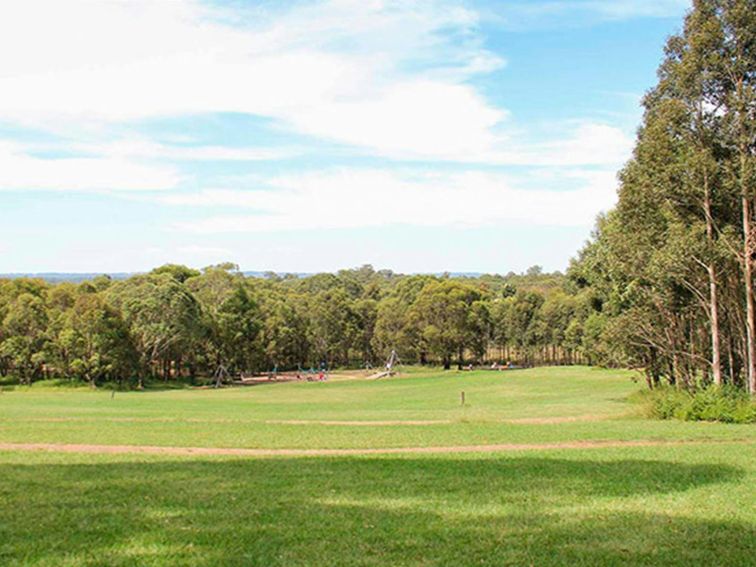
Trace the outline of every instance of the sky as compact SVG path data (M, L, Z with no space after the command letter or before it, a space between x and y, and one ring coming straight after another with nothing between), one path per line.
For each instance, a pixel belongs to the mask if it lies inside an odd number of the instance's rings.
M510 272L538 264L549 270L563 270L591 233L596 216L615 204L617 172L631 155L642 94L653 85L666 38L680 29L689 0L495 0L166 1L60 1L13 0L0 3L0 272L141 272L171 261L197 268L230 260L245 270L292 272L330 271L367 264L402 272Z

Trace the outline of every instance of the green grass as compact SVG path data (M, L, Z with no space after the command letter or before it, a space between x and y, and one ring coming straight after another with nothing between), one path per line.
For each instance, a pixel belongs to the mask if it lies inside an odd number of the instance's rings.
M514 442L536 443L590 439L644 439L701 438L720 439L741 438L745 430L739 426L720 424L680 424L643 420L627 398L640 387L630 379L632 373L579 368L538 369L508 372L469 372L414 371L407 377L382 381L346 380L317 383L286 383L218 390L175 390L144 392L93 391L86 387L75 390L43 387L21 388L0 394L0 442L50 442L270 448L342 448L427 446ZM296 424L275 422L286 421L438 421L423 425L382 424L370 425ZM603 420L544 424L513 423L509 420L572 417L607 418ZM462 390L467 398L464 408L459 402Z
M519 451L503 453L276 458L200 457L0 452L0 565L576 565L752 565L756 551L756 426L647 420L635 415L636 407L626 399L641 387L630 380L631 373L580 368L553 368L503 373L412 371L406 377L382 381L337 380L326 383L294 383L225 390L179 390L119 393L38 386L0 393L0 442L56 442L281 448L437 446L600 439L700 440L694 445ZM355 421L444 421L425 425L329 425L269 423L284 420ZM589 416L600 420L557 423L513 423L508 420ZM459 392L465 390L467 405L460 408Z

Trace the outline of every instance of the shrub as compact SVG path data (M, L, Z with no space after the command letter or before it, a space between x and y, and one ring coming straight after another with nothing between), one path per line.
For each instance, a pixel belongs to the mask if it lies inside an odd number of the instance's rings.
M676 419L688 421L713 421L729 423L756 423L756 401L743 391L732 387L722 387L710 386L693 392L682 391L669 387L661 387L651 391L644 392L639 398L643 406L646 416L658 419Z

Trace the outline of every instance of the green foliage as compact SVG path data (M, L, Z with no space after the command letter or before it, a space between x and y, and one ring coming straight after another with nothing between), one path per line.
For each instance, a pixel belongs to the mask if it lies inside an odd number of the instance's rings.
M71 309L59 337L59 344L65 349L61 361L73 375L81 377L94 386L99 381L130 379L138 370L134 363L137 358L136 351L128 327L118 311L104 301L102 296L95 294L86 294L79 297Z
M690 386L702 372L715 381L741 387L752 379L751 394L756 393L756 372L749 372L749 343L754 344L756 332L745 332L752 315L746 304L753 300L752 282L743 275L752 266L754 254L750 224L755 197L753 193L756 149L756 74L756 40L756 3L752 0L695 0L681 33L669 39L658 73L659 83L644 97L644 116L632 158L621 172L618 206L598 220L594 236L571 266L569 274L576 287L591 292L595 312L588 317L582 329L584 350L591 363L629 366L645 370L649 385L663 381Z
M245 284L245 280L232 265L222 265L205 269L202 273L190 278L186 282L187 291L196 301L201 312L199 321L192 321L193 326L197 328L195 337L197 344L203 346L201 360L214 371L220 364L230 372L243 371L254 366L260 357L256 340L261 327L259 306Z
M190 278L199 276L200 272L182 265L172 264L166 264L154 269L149 273L157 275L162 274L168 274L179 282L183 283Z
M77 285L24 279L0 281L0 375L12 374L26 381L60 378L85 380L93 386L110 381L125 383L135 380L138 386L155 379L192 382L211 376L222 367L231 375L248 372L307 368L325 363L328 367L379 365L396 349L404 363L444 364L509 360L520 364L569 363L586 360L585 322L592 312L583 292L570 285L562 274L530 270L531 275L465 277L405 276L367 267L308 277L245 277L234 264L215 265L199 271L171 263L145 274L114 282L103 276Z
M740 389L729 387L723 388L712 386L699 389L694 392L689 392L667 386L644 392L639 398L644 407L645 413L650 417L660 419L677 419L687 421L717 421L725 423L756 423L756 401Z
M6 305L2 322L4 340L0 344L0 355L4 360L5 365L13 367L24 382L30 383L32 379L41 375L45 359L45 348L47 344L46 330L49 321L43 298L30 292L21 292Z
M476 319L480 319L480 312L477 316L472 306L480 301L480 293L472 287L456 281L443 280L436 282L431 282L422 289L414 303L409 316L429 350L440 358L445 368L449 369L453 357L458 356L458 361L461 365L465 346L469 344L469 336L476 333Z

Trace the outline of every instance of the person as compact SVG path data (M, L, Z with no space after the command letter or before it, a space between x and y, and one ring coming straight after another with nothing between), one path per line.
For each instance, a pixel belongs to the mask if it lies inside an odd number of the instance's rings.
M319 373L318 380L320 381L324 381L325 379L325 375L323 370L321 369Z

